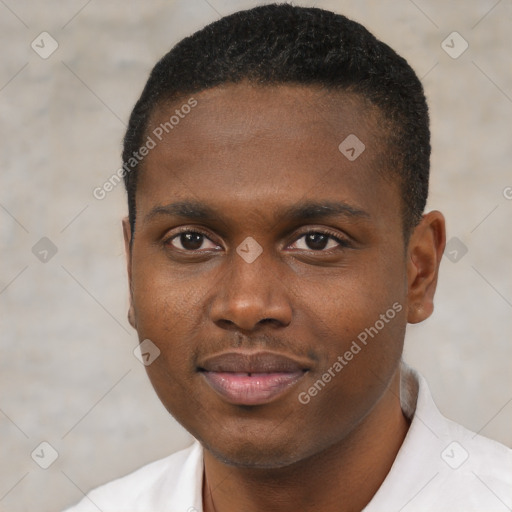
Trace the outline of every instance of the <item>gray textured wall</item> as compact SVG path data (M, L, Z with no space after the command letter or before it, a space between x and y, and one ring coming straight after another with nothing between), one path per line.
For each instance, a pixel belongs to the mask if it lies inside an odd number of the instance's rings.
M0 227L1 386L0 391L0 509L8 511L54 511L81 498L82 492L184 446L190 439L161 407L133 353L137 338L126 321L127 291L120 219L126 212L124 191L120 185L100 201L91 194L118 168L121 139L127 118L153 64L179 39L223 14L258 4L254 1L200 0L167 1L87 0L58 1L1 0L0 5L1 68L0 75L1 150ZM511 1L326 1L308 2L355 18L408 59L423 80L431 107L433 136L431 207L441 209L447 215L451 255L443 260L435 316L408 331L406 359L426 375L438 405L446 415L483 434L512 446L511 314L512 310L511 254L512 182L511 171L512 75L510 63L512 8ZM464 42L450 35L446 54L441 42L456 30L470 46L460 57ZM42 442L47 441L59 455L46 471L38 465L51 463L53 451ZM58 49L48 57L53 44L44 31L57 41ZM460 243L469 250L461 258Z

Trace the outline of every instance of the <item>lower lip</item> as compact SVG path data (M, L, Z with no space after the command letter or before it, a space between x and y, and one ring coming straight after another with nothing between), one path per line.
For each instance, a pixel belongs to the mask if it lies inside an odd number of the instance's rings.
M249 376L247 373L215 372L210 372L206 371L202 373L209 385L228 402L237 405L258 405L268 403L274 400L286 391L296 383L304 376L305 372L301 371L296 372L276 373L254 373Z

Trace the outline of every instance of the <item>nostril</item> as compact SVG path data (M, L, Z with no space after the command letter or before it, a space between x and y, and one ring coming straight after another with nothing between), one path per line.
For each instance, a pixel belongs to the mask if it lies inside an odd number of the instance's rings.
M272 318L264 318L257 323L262 324L266 324L279 322L276 319Z
M231 329L236 328L236 326L234 322L230 320L226 319L220 319L216 322L219 327L226 329Z

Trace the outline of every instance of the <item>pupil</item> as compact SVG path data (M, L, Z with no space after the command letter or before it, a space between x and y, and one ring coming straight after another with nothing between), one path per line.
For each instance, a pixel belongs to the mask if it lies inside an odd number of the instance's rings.
M311 233L306 236L306 243L309 248L313 250L320 250L325 248L327 244L328 240L328 236L320 233Z
M203 235L198 233L182 233L181 236L181 243L184 248L190 250L194 250L200 248L203 242Z

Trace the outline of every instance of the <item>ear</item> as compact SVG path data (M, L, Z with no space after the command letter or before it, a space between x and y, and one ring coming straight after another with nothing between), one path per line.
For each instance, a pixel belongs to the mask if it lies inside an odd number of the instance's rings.
M434 307L433 301L438 279L439 268L446 241L445 220L443 215L438 211L432 211L422 217L421 221L411 234L408 246L407 261L408 295L408 323L417 323L426 319L432 314Z
M132 278L132 262L131 239L131 229L128 217L125 217L122 221L123 232L124 238L126 259L127 265L127 270L129 286L129 301L128 320L131 326L136 330L136 321L134 308L133 301Z

